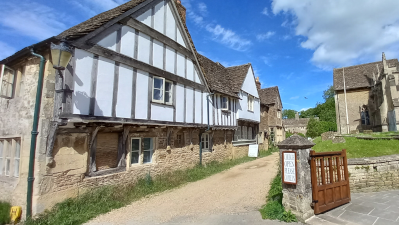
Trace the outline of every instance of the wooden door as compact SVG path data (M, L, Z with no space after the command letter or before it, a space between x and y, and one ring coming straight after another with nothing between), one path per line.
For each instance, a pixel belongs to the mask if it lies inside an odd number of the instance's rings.
M347 161L346 150L339 152L327 152L317 153L311 149L310 155L311 159L311 169L312 189L314 212L316 215L350 202L351 200L350 193L348 168L347 167Z

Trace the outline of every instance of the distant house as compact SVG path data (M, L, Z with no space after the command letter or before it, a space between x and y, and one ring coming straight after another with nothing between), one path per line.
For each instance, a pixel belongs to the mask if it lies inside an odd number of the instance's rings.
M386 60L384 52L382 55L382 61L358 65L335 69L333 70L336 110L337 126L338 132L344 134L366 130L381 131L397 131L399 122L399 78L398 59Z
M261 117L261 132L263 132L263 136L270 137L270 140L275 143L278 143L285 140L285 130L282 121L282 111L283 107L278 87L269 87L271 88L260 89L259 92L261 101L261 105L266 107L262 107L261 112L262 116ZM265 124L267 120L267 125Z
M40 110L38 123L37 142L35 147L34 169L33 190L32 215L43 212L64 199L78 196L84 190L110 184L119 185L135 182L149 173L154 176L164 173L193 167L199 163L201 147L203 163L226 160L247 155L250 144L257 144L260 119L260 101L251 64L227 68L206 58L198 53L186 25L186 12L180 1L168 0L134 0L98 15L63 32L59 35L28 47L1 61L0 117L0 199L22 207L26 211L26 197L32 126L39 71L39 58L32 55L31 50L45 57L42 94L39 98ZM66 39L73 51L73 56L65 70L60 72L54 69L50 50L51 43L58 43Z
M310 118L299 118L299 113L297 112L294 119L283 119L283 125L285 129L286 132L295 133L301 133L305 135L306 135L308 122L309 122Z

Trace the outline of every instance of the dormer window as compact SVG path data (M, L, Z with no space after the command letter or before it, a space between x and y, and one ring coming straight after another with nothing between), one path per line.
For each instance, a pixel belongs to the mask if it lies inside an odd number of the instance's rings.
M253 112L254 110L254 96L250 95L248 95L248 110Z
M165 104L172 105L173 101L172 89L173 83L170 81L168 81L163 78L154 76L153 81L153 97L152 101L155 102Z
M228 111L229 109L229 101L228 97L224 96L222 96L221 99L221 109L224 110Z

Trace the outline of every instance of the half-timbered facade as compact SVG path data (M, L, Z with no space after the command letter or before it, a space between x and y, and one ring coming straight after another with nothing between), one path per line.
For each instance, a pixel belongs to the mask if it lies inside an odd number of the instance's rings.
M2 67L2 85L0 102L0 199L25 207L29 156L33 110L38 79L39 61L30 51L42 54L45 59L43 89L40 102L39 131L35 157L35 177L33 189L33 214L40 213L66 198L78 196L82 189L111 184L132 183L148 174L154 175L195 166L202 159L204 163L247 155L249 144L256 144L260 114L260 99L256 88L253 70L250 64L226 68L197 53L185 23L185 9L178 0L133 0L116 8L96 16L49 39L28 47L1 61ZM73 56L64 72L54 69L51 61L50 44L66 40L73 49Z

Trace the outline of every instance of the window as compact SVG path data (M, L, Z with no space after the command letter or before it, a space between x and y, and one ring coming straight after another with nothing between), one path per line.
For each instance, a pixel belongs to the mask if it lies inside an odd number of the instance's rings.
M228 97L224 96L222 96L221 99L222 102L221 103L222 108L220 109L225 110L229 110L229 104Z
M176 140L176 145L180 147L182 146L182 135L180 134L178 134Z
M277 118L281 118L281 111L277 111Z
M203 133L202 135L201 142L203 150L210 150L209 141L209 134L207 133Z
M252 130L253 128L252 127L248 127L248 137L247 138L248 140L252 140L253 138L252 134Z
M363 108L361 113L361 117L362 125L370 125L370 121L369 114L368 110L367 110Z
M152 162L153 150L154 150L153 145L153 138L143 138L143 150L144 154L143 163L150 163Z
M236 131L235 130L234 141L237 141L241 139L241 128L239 125Z
M141 139L139 138L135 138L133 139L132 140L132 144L131 148L132 146L131 159L131 164L137 164L139 163L140 149L141 143Z
M242 139L247 139L247 127L246 126L242 126Z
M7 140L5 140L5 157L6 161L4 162L6 162L5 167L5 174L6 176L10 176L11 160L11 150L12 144L11 146L11 141Z
M1 91L0 96L3 97L8 98L12 98L13 96L15 77L15 71L7 67L4 67L4 70L2 76L3 76L1 80L2 80L1 86L0 89Z
M139 164L140 162L140 155L143 154L143 162L144 164L152 162L152 158L154 150L153 138L133 138L132 140L132 144L131 149L132 147L131 156L131 164Z
M250 111L254 111L254 97L252 95L248 95L248 110Z
M165 78L155 77L153 79L153 102L155 102L167 104L171 105L173 101L173 95L172 90L173 83L164 79Z
M15 144L16 144L14 156L14 175L15 177L19 177L19 173L20 157L20 141L18 140L16 140Z

